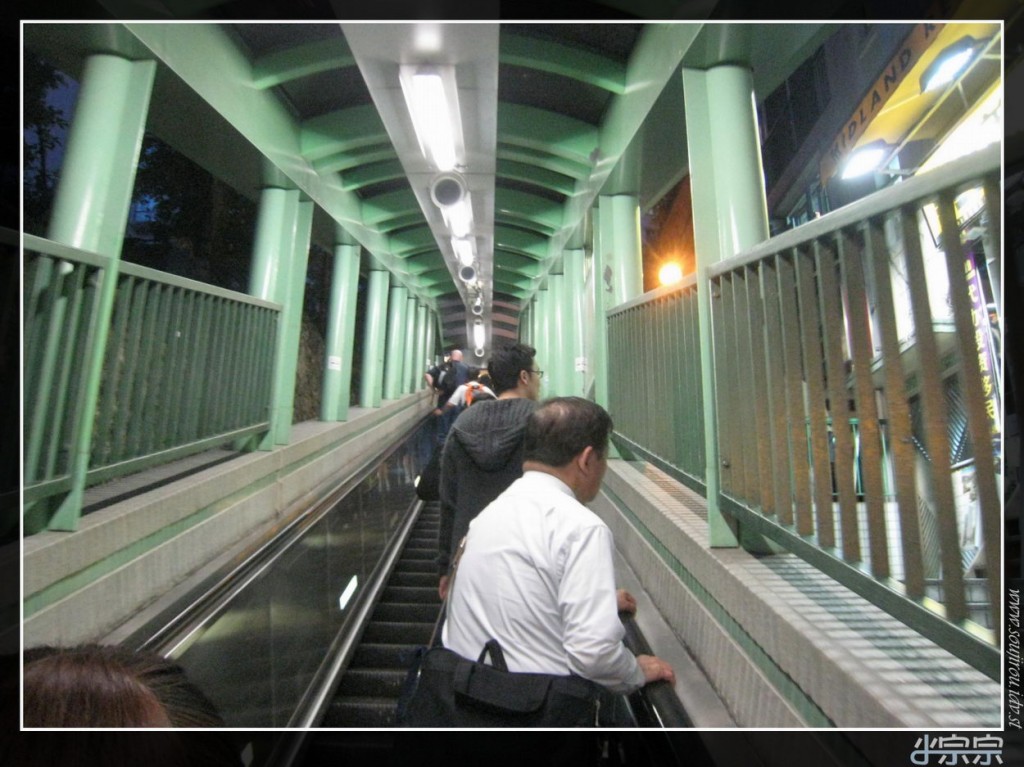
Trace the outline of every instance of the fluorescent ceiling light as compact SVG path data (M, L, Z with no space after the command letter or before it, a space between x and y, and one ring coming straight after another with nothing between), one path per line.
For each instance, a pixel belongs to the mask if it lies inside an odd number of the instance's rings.
M433 67L401 66L400 79L404 95L423 154L441 171L450 171L456 167L462 150L461 122L458 108L454 69L450 67Z
M453 237L451 240L452 247L460 263L466 266L472 265L475 259L474 242L471 238L461 238Z
M878 169L885 157L886 153L885 147L869 146L856 150L846 161L841 177L843 179L850 179L859 177Z
M470 235L473 224L472 207L468 192L455 204L441 208L442 216L448 229L455 238L464 238Z
M481 349L484 345L485 339L485 329L481 320L476 320L473 328L474 338L474 346Z

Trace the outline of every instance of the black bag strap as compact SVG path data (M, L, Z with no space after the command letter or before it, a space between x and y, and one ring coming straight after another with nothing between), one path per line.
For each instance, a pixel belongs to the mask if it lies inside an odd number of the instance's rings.
M496 639L490 639L485 645L477 661L479 663L484 663L486 656L490 654L493 667L501 671L509 671L506 663L502 648Z

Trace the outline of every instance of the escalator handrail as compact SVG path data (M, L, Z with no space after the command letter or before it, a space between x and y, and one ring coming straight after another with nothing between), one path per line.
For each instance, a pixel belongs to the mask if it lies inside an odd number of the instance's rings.
M669 681L659 680L645 685L627 697L639 727L652 728L694 728L693 722ZM619 613L626 632L624 644L635 655L654 655L652 650L632 615L624 613Z

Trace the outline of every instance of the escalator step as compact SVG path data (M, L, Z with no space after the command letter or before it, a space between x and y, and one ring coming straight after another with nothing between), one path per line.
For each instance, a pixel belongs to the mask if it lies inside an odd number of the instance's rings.
M436 573L428 572L393 572L391 577L388 582L389 586L404 587L436 587L439 579Z
M393 572L397 573L401 572L406 573L411 573L413 572L424 573L428 572L437 577L437 567L436 562L432 561L411 559L407 560L400 559L396 565Z
M400 551L403 557L411 556L419 559L425 557L430 557L431 559L437 555L437 542L435 541L432 543L426 543L420 544L413 542Z
M432 604L410 603L379 603L374 610L371 617L371 621L383 621L416 622L429 623L432 627L439 614L439 606Z
M412 665L416 648L421 644L392 644L372 643L364 641L357 647L348 668L383 668L406 669Z
M387 644L428 644L433 631L433 625L426 623L392 622L383 622L373 621L367 625L362 638L364 642Z
M384 590L382 597L382 601L389 602L405 602L439 604L440 599L436 585L429 587L399 587L387 586Z
M397 701L408 672L403 669L384 669L360 668L348 670L343 676L337 690L336 696L340 698L347 697L389 697Z
M368 697L336 698L331 703L324 722L325 727L356 727L361 728L384 727L391 727L395 725L396 700Z

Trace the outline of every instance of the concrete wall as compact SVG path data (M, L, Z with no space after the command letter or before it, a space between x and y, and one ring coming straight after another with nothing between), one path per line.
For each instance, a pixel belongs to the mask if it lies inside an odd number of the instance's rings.
M431 410L428 392L419 392L372 409L353 410L348 421L341 423L307 422L294 426L291 444L265 452L248 453L159 488L84 516L78 532L44 532L27 538L24 545L24 645L65 644L99 640L214 560L245 550L295 517L309 501L348 478L366 459L382 452Z

